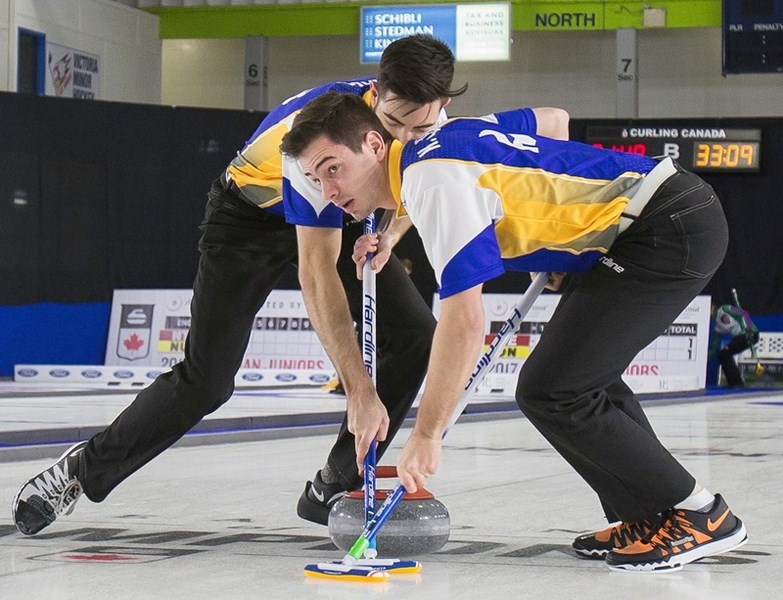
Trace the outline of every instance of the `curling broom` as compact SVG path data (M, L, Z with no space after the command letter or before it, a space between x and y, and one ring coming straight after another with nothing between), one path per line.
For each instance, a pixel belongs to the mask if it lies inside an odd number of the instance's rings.
M391 515L405 494L405 489L399 482L372 518L366 525L358 538L340 563L322 563L307 565L304 570L306 575L334 578L343 578L350 572L350 578L366 581L382 581L386 572L362 566L360 562L365 552L377 535L382 526ZM480 358L464 389L462 394L456 405L450 421L443 435L444 437L457 420L474 394L477 388L512 335L518 328L524 318L550 279L549 272L538 273L531 284L500 329L487 350Z

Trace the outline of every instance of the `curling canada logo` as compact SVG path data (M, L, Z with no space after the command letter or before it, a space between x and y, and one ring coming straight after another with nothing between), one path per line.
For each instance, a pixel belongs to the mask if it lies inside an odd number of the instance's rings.
M147 357L149 353L149 341L151 336L152 320L154 305L123 305L121 310L120 325L117 349L117 357L132 361Z

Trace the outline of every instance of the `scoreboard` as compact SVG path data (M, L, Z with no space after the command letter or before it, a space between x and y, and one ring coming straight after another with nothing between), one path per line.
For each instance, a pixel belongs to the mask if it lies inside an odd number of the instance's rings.
M723 56L722 69L724 74L747 73L783 73L783 0L723 0L722 23Z
M650 156L667 156L672 158L686 169L695 172L733 172L756 173L760 172L762 146L761 128L730 128L715 126L697 126L671 122L657 122L653 125L636 124L623 126L613 125L586 126L585 142L598 147Z

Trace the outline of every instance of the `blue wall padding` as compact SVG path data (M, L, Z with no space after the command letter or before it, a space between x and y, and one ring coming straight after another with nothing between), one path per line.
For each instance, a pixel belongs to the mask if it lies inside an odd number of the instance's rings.
M755 315L751 314L751 318L760 331L764 331L779 332L783 331L783 315Z
M0 306L0 376L9 377L13 375L13 365L18 364L68 364L95 365L104 363L110 312L110 303L61 304L57 303L41 303L29 305Z
M0 377L12 377L14 364L58 364L103 365L110 315L110 303L63 304L57 303L40 303L30 305L0 306ZM760 331L783 331L783 315L752 316Z

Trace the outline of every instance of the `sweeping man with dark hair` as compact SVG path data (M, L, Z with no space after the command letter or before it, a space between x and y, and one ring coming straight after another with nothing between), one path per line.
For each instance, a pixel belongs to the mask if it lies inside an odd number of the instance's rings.
M404 146L384 132L373 112L350 96L331 93L314 100L300 112L281 145L282 152L298 160L305 174L321 188L323 197L359 220L380 207L408 215L419 233L440 288L441 312L435 333L427 377L414 428L396 463L400 479L407 490L414 491L438 470L443 432L479 355L484 335L483 284L507 270L577 273L520 373L515 398L528 419L596 492L610 521L620 524L575 539L574 550L587 557L604 557L611 569L641 571L671 571L703 557L726 552L746 543L745 527L720 497L707 491L661 444L622 374L635 355L655 339L705 286L722 261L727 245L727 225L718 199L707 183L673 163L530 134L529 108L472 118L451 119Z
M346 417L324 466L306 485L296 508L300 517L326 526L331 505L347 490L358 489L363 481L355 466L376 437L380 457L406 417L424 378L435 322L431 312L390 249L410 224L400 221L382 235L377 257L387 265L378 277L378 389L367 374L355 339L354 322L361 322L361 288L350 253L363 228L328 202L320 202L320 191L302 173L295 161L283 161L278 146L300 108L312 99L332 90L349 93L375 113L390 135L404 141L418 137L438 121L451 98L465 92L466 85L453 91L454 56L445 44L429 35L402 38L388 46L382 56L377 81L371 78L328 83L288 99L272 111L210 189L199 249L201 254L191 307L191 321L183 361L153 381L105 430L69 449L58 461L23 484L12 502L13 521L21 532L31 536L49 525L61 514L69 514L82 493L95 502L102 502L117 485L174 443L206 415L221 407L233 394L235 375L240 366L256 315L288 266L297 265L308 316L338 373L346 394ZM560 109L536 109L539 132L554 136L567 130L567 115Z

